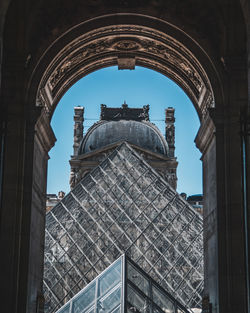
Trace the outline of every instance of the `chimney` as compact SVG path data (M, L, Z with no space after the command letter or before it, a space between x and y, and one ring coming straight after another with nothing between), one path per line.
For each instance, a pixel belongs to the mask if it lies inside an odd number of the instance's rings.
M183 192L179 195L184 199L187 200L187 194Z
M65 194L65 192L63 191L59 191L58 194L58 199L60 199L60 200L64 198Z
M165 110L166 118L165 117L166 130L166 135L165 133L166 140L168 144L169 150L169 157L174 157L175 155L175 127L174 122L175 124L175 119L174 115L175 109L171 107L170 107Z
M84 111L84 107L77 106L79 107L74 107L74 135L73 154L74 156L77 155L78 149L80 144L83 137L83 123L84 119L83 117Z

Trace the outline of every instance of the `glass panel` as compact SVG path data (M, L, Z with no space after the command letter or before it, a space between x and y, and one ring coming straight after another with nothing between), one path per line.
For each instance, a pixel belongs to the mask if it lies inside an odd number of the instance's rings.
M75 299L73 301L72 313L81 313L86 312L89 307L94 303L95 298L95 294L96 282L95 282L88 287Z
M114 311L111 312L114 313L121 313L121 306L119 304L119 308L118 306Z
M174 313L174 306L173 302L169 299L168 300L167 296L162 293L158 288L153 285L152 292L153 290L153 299L154 303L156 303L164 312L169 313Z
M114 309L120 304L121 300L121 289L120 287L116 289L111 293L111 294L98 301L97 312L102 313L107 313L112 312L113 308Z
M146 296L145 298L138 294L132 287L128 285L127 292L127 301L131 304L128 304L128 311L131 312L135 312L140 311L138 312L146 313L150 311L149 303L147 301Z
M162 313L162 311L161 311L155 306L153 306L153 313Z
M121 278L121 260L120 260L114 264L108 271L104 272L104 273L99 279L99 296L101 296L105 294L116 285L120 282Z
M67 305L58 311L57 313L69 313L70 311L70 304Z
M135 311L135 306L134 308L131 304L127 303L127 309L126 313L135 313L136 309Z
M128 279L134 283L141 291L147 295L149 295L149 282L144 275L141 274L132 264L128 262L127 265L127 275Z

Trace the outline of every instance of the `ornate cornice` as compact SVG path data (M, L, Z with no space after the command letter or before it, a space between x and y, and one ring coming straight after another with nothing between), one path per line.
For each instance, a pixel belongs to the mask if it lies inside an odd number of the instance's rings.
M38 141L42 147L44 151L48 153L48 152L54 145L56 141L56 138L54 133L50 125L50 121L48 119L47 115L43 113L38 120L35 127L36 135L36 137Z
M135 64L145 66L160 72L169 77L182 87L189 96L195 105L200 117L204 116L208 107L213 106L213 98L210 83L205 72L198 61L190 51L182 44L173 38L163 33L150 28L132 25L121 25L105 27L87 33L77 38L68 45L54 58L43 77L40 86L38 93L39 103L43 102L47 112L53 113L54 106L69 87L80 78L97 69L108 66L118 64L118 60L122 58L130 59L135 59Z
M197 147L203 155L204 155L210 145L211 142L214 137L215 131L215 126L208 112L207 112L206 116L203 119L200 127L195 139L195 143Z

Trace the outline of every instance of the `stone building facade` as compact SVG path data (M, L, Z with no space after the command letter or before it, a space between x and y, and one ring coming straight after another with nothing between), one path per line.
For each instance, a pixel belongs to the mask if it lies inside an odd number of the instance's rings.
M83 139L83 116L84 108L79 107L75 107L74 123L74 142L73 146L74 154L70 161L71 170L70 179L71 189L88 173L107 157L107 155L114 151L121 142L125 141L129 142L144 159L175 189L177 185L176 169L178 164L175 155L174 108L169 108L165 110L166 117L165 121L166 125L166 133L165 138L154 124L149 121L149 105L139 108L129 108L125 102L121 108L109 108L105 105L101 105L101 111L100 120L91 127Z

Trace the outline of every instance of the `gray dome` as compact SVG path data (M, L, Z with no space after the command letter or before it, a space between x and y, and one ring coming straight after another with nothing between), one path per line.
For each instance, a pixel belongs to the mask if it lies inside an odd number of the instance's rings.
M168 146L166 141L156 126L149 122L145 121L123 120L118 121L101 121L93 125L89 130L86 135L83 139L78 152L79 155L84 154L117 142L124 141L134 144L138 146L154 152L164 154L162 155L167 155L168 151Z

